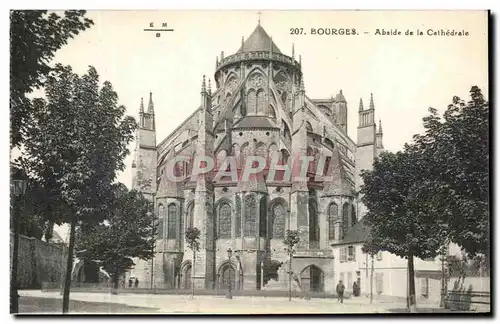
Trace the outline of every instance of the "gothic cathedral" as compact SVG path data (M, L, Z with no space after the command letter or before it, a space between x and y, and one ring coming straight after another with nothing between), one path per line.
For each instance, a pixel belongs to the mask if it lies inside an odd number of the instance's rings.
M248 39L243 39L238 52L225 57L223 51L216 61L214 91L203 76L200 106L166 138L157 144L155 132L155 117L152 93L146 111L142 100L133 169L133 189L139 190L154 203L155 213L160 217L155 258L151 261L136 260L136 266L131 273L140 280L141 286L171 289L189 289L193 283L197 289L226 289L229 282L235 290L288 289L288 258L283 241L286 229L300 229L300 241L292 262L292 270L299 282L302 290L333 292L335 286L332 244L341 242L344 236L363 216L365 211L355 192L359 191L361 170L370 169L376 156L383 150L381 125L376 130L374 101L372 95L366 109L360 99L358 113L357 144L347 134L347 102L341 90L334 98L312 99L306 95L300 60L296 61L293 46L291 56L282 53L259 23ZM301 179L283 180L283 174L278 171L274 177L262 176L250 181L234 181L223 177L218 180L202 176L191 182L190 175L192 165L185 161L176 171L186 180L179 182L167 181L166 172L167 162L178 155L214 157L216 172L227 156L235 156L238 170L244 167L245 156L258 155L265 157L277 155L284 165L297 156L312 156L311 170ZM200 249L193 264L193 255L185 241L185 231L190 225L200 229ZM314 177L319 156L327 156L322 169L334 180L324 182ZM227 248L233 249L233 258L228 259ZM269 268L276 270L269 274Z

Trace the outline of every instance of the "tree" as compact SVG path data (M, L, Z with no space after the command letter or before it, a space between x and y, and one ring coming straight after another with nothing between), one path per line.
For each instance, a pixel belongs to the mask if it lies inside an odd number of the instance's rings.
M471 257L477 254L482 254L489 256L489 137L489 103L485 101L480 89L474 85L470 91L471 100L467 103L455 96L445 112L442 118L438 116L436 109L430 108L430 115L424 118L425 134L414 136L415 142L415 147L426 160L427 169L432 171L426 175L431 182L435 198L432 202L434 210L442 217L444 222L448 224L448 232L449 238L463 248Z
M291 291L292 269L292 263L293 255L295 252L295 246L300 242L299 231L297 230L286 230L285 235L284 241L283 241L286 247L287 252L289 256L289 267L288 271L289 277L289 301L291 301Z
M194 227L189 227L186 231L185 238L186 236L186 242L188 246L192 251L193 252L192 269L192 297L194 297L195 283L194 284L195 272L195 268L196 252L199 251L200 243L199 241L200 237L200 231L198 228Z
M57 224L70 223L70 235L63 303L63 313L68 309L76 225L81 225L98 223L103 220L107 211L113 202L113 183L116 177L117 171L125 169L124 158L129 154L128 145L133 139L133 135L137 125L132 117L124 116L125 108L118 105L118 97L110 82L106 81L100 86L98 73L93 67L89 67L88 73L81 77L73 73L70 67L58 64L48 77L45 90L46 99L35 99L33 103L33 117L27 126L25 149L25 154L19 159L24 168L44 189L45 208L47 220Z
M10 14L10 103L11 125L11 148L23 143L23 134L27 131L26 127L33 107L26 95L43 86L46 78L52 69L48 64L54 56L56 51L66 44L68 40L91 26L93 21L84 17L86 11L65 11L63 17L57 14L39 10L13 10Z
M415 306L414 257L424 258L435 257L439 248L443 243L443 226L432 208L427 207L427 202L433 199L433 193L429 186L429 182L424 178L426 164L412 148L407 145L404 151L395 153L384 152L375 160L372 171L362 171L363 184L361 188L362 200L368 210L366 217L367 224L371 227L370 234L371 238L365 249L373 253L379 250L384 250L404 258L408 259L410 308L414 310Z
M103 222L87 226L83 226L78 229L76 237L76 256L87 262L94 262L105 270L110 275L114 290L118 289L119 279L124 273L132 268L135 264L132 259L136 257L146 261L154 256L153 248L156 241L156 227L157 219L154 214L149 211L150 202L142 196L142 194L134 190L130 191L122 184L117 184L115 192L114 202L110 207Z

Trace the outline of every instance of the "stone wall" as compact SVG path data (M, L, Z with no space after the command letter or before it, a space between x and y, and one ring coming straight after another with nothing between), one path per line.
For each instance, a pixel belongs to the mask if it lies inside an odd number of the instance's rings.
M23 289L40 289L42 282L50 282L60 285L66 267L67 247L60 245L49 243L30 237L19 235L19 241L18 282L18 288ZM9 267L11 267L12 262L14 238L14 234L10 233L10 262Z

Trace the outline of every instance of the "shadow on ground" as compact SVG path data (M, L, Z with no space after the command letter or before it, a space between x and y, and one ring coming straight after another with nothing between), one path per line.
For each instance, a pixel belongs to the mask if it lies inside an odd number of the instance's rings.
M106 314L110 313L114 314L125 313L158 313L160 309L156 308L142 307L129 306L125 304L96 302L89 302L73 300L70 300L69 309L69 313L93 313ZM62 314L62 299L50 298L26 297L22 296L20 299L19 312L20 314L49 313L55 313Z
M470 312L462 311L453 311L448 309L438 308L427 308L423 307L425 308L417 308L417 313L468 313ZM392 308L387 310L390 312L393 313L410 313L409 309L405 308Z

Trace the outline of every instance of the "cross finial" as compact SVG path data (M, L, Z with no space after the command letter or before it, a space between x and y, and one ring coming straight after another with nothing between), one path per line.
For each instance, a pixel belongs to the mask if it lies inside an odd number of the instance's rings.
M259 11L257 12L258 18L258 25L260 25L261 21L261 17L262 13Z

